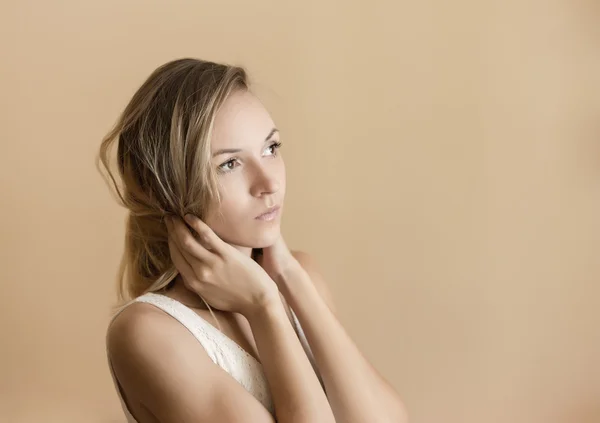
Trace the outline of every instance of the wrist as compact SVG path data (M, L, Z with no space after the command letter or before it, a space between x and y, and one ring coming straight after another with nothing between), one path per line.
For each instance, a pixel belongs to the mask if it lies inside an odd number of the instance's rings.
M309 277L308 274L299 262L296 260L291 262L276 275L275 281L280 290L287 289L290 285L295 284L301 283L301 281Z
M262 301L256 303L251 307L247 308L242 314L246 317L251 326L260 322L273 318L280 318L286 316L285 309L279 295L279 291L277 291L277 295L270 295L263 298Z
M246 317L255 313L259 310L270 307L279 300L279 290L276 284L271 277L265 275L265 276L258 290L254 292L250 299L239 312Z

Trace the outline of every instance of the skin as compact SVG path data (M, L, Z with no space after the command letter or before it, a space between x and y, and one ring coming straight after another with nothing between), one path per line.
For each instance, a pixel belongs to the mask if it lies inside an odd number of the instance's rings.
M227 100L216 118L211 151L235 148L241 151L216 155L213 159L214 166L225 171L218 176L223 199L220 210L211 210L204 222L197 219L186 222L178 218L168 225L171 254L180 274L170 289L164 293L188 306L210 323L213 319L198 295L221 306L215 312L223 332L256 358L260 358L272 393L278 423L339 422L407 422L405 409L396 392L367 361L346 333L336 316L332 296L314 260L306 253L289 250L282 236L280 227L285 193L285 166L282 156L273 145L280 139L269 113L251 92L237 92ZM118 316L109 329L107 346L115 374L128 407L140 423L151 422L274 422L273 418L256 399L210 360L201 346L183 326L149 304L137 303L131 305ZM289 306L294 309L307 337L326 391L326 396L289 321ZM272 205L282 206L276 219L268 222L254 219ZM263 255L256 264L250 257L253 248L263 248ZM191 236L190 229L206 237L206 241L198 242ZM199 274L210 274L210 280L199 278ZM230 263L226 270L221 263Z
M275 221L267 222L254 219L272 206L279 205L283 208L286 189L286 173L284 160L275 144L280 142L280 137L272 118L257 98L249 92L237 92L230 97L216 116L213 137L211 141L215 166L219 171L219 181L222 198L222 220L217 214L217 210L212 210L205 221L220 238L245 254L250 255L251 249L265 247L273 244L280 234L281 212ZM240 153L225 153L216 155L221 149L240 149Z

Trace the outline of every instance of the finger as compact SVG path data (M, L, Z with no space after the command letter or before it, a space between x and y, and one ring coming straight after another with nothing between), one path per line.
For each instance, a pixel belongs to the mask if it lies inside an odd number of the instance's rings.
M168 242L170 254L174 265L177 270L181 275L186 285L193 284L198 280L192 268L183 255L175 242L172 237L169 237Z
M190 263L194 257L185 252L182 244L179 239L178 231L173 221L173 217L168 217L164 220L167 227L168 241L170 250L174 248L171 254L175 253L183 259L193 269Z
M198 241L194 237L182 220L175 216L168 226L170 230L170 234L182 253L184 255L188 254L206 263L211 263L215 258L214 254Z
M190 226L199 236L203 244L214 252L221 255L225 253L225 249L227 244L222 240L218 236L208 225L196 216L187 213L184 217L185 220Z

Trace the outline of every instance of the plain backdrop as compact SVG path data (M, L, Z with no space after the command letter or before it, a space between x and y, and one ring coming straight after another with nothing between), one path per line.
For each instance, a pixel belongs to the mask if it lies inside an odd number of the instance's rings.
M600 4L595 0L395 1L96 1L2 1L0 8L2 59L0 67L1 288L0 295L0 421L10 423L125 422L105 362L104 335L115 293L115 276L123 245L125 211L119 207L93 164L100 142L139 85L157 66L179 57L195 57L246 66L259 95L280 127L288 173L288 192L282 230L290 247L311 253L320 265L339 307L339 318L370 361L399 390L414 423L596 423L600 421Z

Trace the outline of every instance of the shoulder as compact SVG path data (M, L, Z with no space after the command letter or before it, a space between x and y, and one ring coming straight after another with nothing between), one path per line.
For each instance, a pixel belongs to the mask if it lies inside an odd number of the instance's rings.
M308 274L315 287L330 309L335 312L335 305L331 291L324 278L323 274L317 261L312 255L307 252L298 250L292 250L291 252L294 257Z
M238 383L212 361L202 346L187 328L169 315L148 303L132 303L117 316L107 330L107 349L110 362L119 385L126 398L142 405L161 422L200 421L211 421L216 415L220 421L235 422L247 421L248 414L256 422L272 422L267 410Z
M150 327L157 325L167 324L167 320L162 312L152 305L140 302L135 302L126 306L112 321L107 330L107 341L109 345L119 345L125 341L131 341L130 335L148 335Z
M189 352L192 347L191 340L187 340L185 335L175 320L152 305L140 302L131 303L115 317L107 329L106 338L106 347L109 363L116 379L129 407L136 404L143 404L146 408L151 409L150 404L157 404L156 398L165 397L166 393L162 382L170 377L181 373L179 364ZM199 365L207 364L199 353L198 358Z
M127 365L132 360L142 360L147 364L153 361L156 357L176 341L185 344L188 337L185 328L167 314L150 304L138 302L129 305L116 316L108 328L106 336L106 344L110 359L119 368L123 367L119 364ZM191 340L187 341L191 344Z

